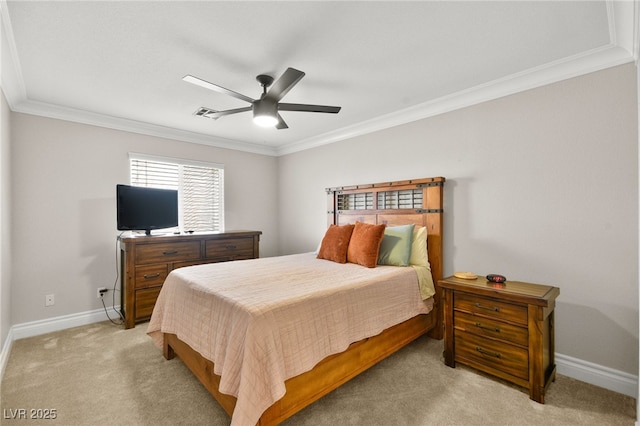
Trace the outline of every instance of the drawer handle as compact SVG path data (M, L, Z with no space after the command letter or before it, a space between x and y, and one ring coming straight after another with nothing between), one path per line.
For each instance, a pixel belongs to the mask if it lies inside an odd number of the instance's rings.
M487 351L482 348L478 346L477 345L476 350L482 354L487 355L498 358L501 358L501 354Z
M161 254L166 255L174 255L178 253L178 250L174 250L172 251L165 251Z
M492 327L484 326L479 322L475 322L477 323L475 325L479 328L490 331L497 332L499 333L500 332L500 328L496 327Z
M224 247L228 250L235 250L236 248L236 246L234 245L227 245Z
M156 273L154 274L150 274L142 276L145 278L143 279L151 279L156 278L160 276L160 273Z
M500 308L498 307L490 307L484 306L479 303L475 303L475 305L477 308L499 312L500 310Z

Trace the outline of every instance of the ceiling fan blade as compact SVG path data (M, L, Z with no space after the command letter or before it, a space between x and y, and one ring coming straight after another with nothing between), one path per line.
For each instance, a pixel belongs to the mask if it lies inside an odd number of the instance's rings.
M275 127L279 130L282 129L286 129L289 127L279 113L277 117L278 118L278 122Z
M198 78L191 75L187 75L182 79L186 82L197 85L204 88L234 97L241 100L251 103L253 103L254 99L233 91Z
M229 115L244 112L253 110L251 106L247 107L221 111L218 111L211 113L206 114L207 119L208 118L216 119Z
M299 81L306 74L303 72L292 68L288 68L279 79L274 82L269 89L265 97L277 102L285 96Z
M312 105L304 104L278 103L278 109L281 111L301 111L308 112L331 113L338 113L341 109L341 107L337 106Z

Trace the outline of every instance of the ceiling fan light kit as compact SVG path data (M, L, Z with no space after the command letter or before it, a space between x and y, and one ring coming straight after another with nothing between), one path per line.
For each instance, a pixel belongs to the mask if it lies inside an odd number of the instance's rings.
M274 117L270 115L255 115L254 113L254 117L253 120L256 125L267 128L270 127L275 127L278 122L278 118Z
M274 127L278 122L278 107L277 102L273 102L269 100L264 100L253 104L253 120L256 125L263 127Z
M279 104L280 100L304 77L305 73L289 67L275 83L273 77L262 74L255 77L263 89L260 99L255 100L249 97L190 75L186 75L183 80L192 84L211 90L231 96L251 104L251 107L238 108L222 111L216 111L203 107L197 111L207 110L212 112L205 114L201 113L197 115L213 119L217 119L224 116L252 110L254 123L263 127L275 127L279 129L289 128L278 111L293 111L329 113L337 114L342 107L333 106L298 104Z

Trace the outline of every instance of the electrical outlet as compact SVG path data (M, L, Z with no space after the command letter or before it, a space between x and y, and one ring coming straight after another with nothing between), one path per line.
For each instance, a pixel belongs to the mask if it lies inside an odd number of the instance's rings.
M101 287L97 289L97 298L100 299L105 294L109 291L108 290L106 287Z
M45 307L52 306L55 304L54 295L55 294L49 294L45 296Z

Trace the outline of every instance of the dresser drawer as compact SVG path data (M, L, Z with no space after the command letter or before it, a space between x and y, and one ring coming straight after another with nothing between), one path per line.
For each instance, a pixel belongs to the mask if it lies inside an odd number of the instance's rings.
M162 285L168 274L168 268L167 264L152 264L150 265L144 265L138 266L135 270L135 288L143 288Z
M136 320L146 319L151 316L157 299L159 295L160 291L162 287L154 287L146 289L136 290L135 295L135 316Z
M468 361L487 366L493 369L499 370L524 380L529 380L528 355L528 350L512 345L480 337L470 333L462 332L458 332L455 336L455 354L456 360L463 362Z
M254 258L254 242L253 238L232 238L226 239L206 240L205 248L206 258L211 259L211 258L227 260L228 259L247 259Z
M528 345L528 329L499 321L482 317L475 316L462 312L454 312L454 327L459 330L464 331L485 337L490 337L502 340L519 345L526 348Z
M476 315L476 314L491 317L524 325L528 325L528 311L527 306L509 303L489 298L459 292L455 294L454 309L464 311Z
M213 263L220 263L220 259L205 259L203 260L188 261L180 262L174 262L172 265L172 270L173 270L185 267L197 265L201 265Z
M197 259L200 258L200 241L185 241L180 242L140 245L136 248L135 264L145 264Z

